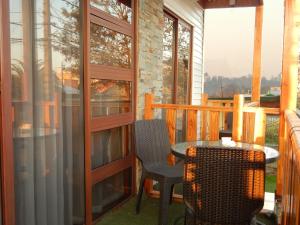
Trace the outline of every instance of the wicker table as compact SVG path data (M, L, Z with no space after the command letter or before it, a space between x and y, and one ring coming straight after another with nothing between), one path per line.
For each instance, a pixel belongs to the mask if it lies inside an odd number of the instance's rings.
M187 148L195 146L199 146L206 147L204 146L219 147L229 147L240 148L246 150L251 150L264 151L266 156L266 163L270 163L274 162L278 159L279 155L279 152L275 149L268 147L259 145L243 143L239 142L232 142L234 141L228 142L223 141L219 140L221 141L202 141L184 142L178 143L174 145L171 146L172 153L177 157L181 158L185 158L186 150Z

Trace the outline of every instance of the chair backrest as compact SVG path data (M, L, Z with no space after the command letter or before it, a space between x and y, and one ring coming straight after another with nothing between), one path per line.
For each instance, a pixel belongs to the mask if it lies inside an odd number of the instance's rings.
M143 164L152 163L159 163L163 162L166 163L169 152L170 154L170 149L171 145L170 145L167 127L165 120L155 119L153 120L144 120L136 121L134 126L135 134L135 145L137 156L142 162Z
M195 221L207 222L213 224L249 224L254 215L262 209L264 203L265 177L265 153L261 151L249 150L245 150L233 148L197 147L187 149L186 153L183 192L184 200L187 206L192 209Z

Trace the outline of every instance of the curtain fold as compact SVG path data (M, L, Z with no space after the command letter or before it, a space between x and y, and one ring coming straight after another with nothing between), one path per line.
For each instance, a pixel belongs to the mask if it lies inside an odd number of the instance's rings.
M12 95L14 143L15 184L16 208L16 225L77 225L84 224L84 130L82 81L81 42L81 13L79 0L10 0L11 56Z

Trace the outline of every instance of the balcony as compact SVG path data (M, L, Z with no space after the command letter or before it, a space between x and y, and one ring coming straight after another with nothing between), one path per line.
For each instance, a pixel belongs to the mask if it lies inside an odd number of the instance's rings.
M0 6L0 214L0 225L152 225L157 223L160 193L160 187L157 181L148 179L144 185L146 194L143 199L141 214L136 216L134 209L141 168L136 156L133 124L138 120L149 120L161 118L166 121L169 140L171 144L187 141L219 141L224 135L230 136L234 142L273 147L280 155L276 162L267 166L266 191L273 194L266 194L265 199L272 214L278 219L270 224L300 225L300 116L297 112L299 105L299 48L300 0L282 0L283 40L282 61L269 65L280 67L281 75L276 74L277 84L271 87L279 95L275 97L261 96L267 90L263 85L263 19L266 8L263 0L54 0L0 0ZM247 62L250 66L250 73L242 75L241 81L248 82L247 87L228 89L233 95L225 100L222 89L220 98L205 93L205 62L204 45L206 12L220 9L237 10L250 9L253 32L249 36L252 44L236 45L244 34L240 30L213 34L214 41L226 39L225 33L236 37L233 47L213 43L213 48L218 54L225 53L223 59L233 59L233 53L251 49L251 56L235 58L233 67L238 67L240 62ZM170 206L170 223L184 213L183 187L177 186L172 194L174 202ZM176 158L171 153L166 161L170 166L176 164ZM263 213L258 216L260 221L266 219ZM270 49L277 49L280 45L273 45ZM194 193L200 189L193 187ZM272 27L279 24L272 22ZM232 21L233 25L239 18Z

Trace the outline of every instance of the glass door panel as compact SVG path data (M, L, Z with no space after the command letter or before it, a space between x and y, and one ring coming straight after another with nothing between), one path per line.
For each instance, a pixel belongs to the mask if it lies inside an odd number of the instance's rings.
M92 169L94 169L112 162L126 157L130 153L131 149L131 139L128 137L131 137L131 126L123 126L115 128L92 133L92 153L91 157L92 161Z
M127 198L131 195L132 184L131 180L132 168L129 168L112 176L94 185L92 191L93 205L92 210L93 208L93 218L96 219L104 213L113 207Z
M179 23L178 28L178 73L177 82L176 103L179 104L188 104L189 102L189 92L190 86L189 88L190 82L190 68L191 40L191 28L186 26Z
M127 81L104 80L92 79L91 82L91 109L92 117L105 116L124 113L132 112L132 97L131 93L132 91L132 87L131 82Z
M90 54L89 58L90 66L89 83L90 99L91 133L91 169L93 184L91 185L92 193L92 216L94 221L108 210L112 208L131 195L132 179L132 168L134 163L133 156L131 149L131 142L132 138L131 125L134 119L134 105L133 96L134 79L133 38L134 36L132 20L132 2L127 0L91 0L92 12L90 24Z
M174 94L175 86L174 88L175 76L174 70L175 62L175 28L176 24L174 19L166 15L165 14L164 21L164 27L163 48L163 78L162 103L165 104L172 104L174 100L173 92Z
M85 224L84 171L84 134L82 72L81 23L81 4L79 0L58 1L42 0L25 1L19 0L10 0L10 34L11 56L12 96L13 119L12 123L13 131L15 186L16 225L52 225L56 224L75 225Z
M132 43L131 37L116 31L94 23L91 23L90 48L90 63L95 64L120 67L123 68L131 68L131 53Z
M91 0L91 6L92 6L121 20L126 22L131 23L132 21L132 16L133 12L132 7L132 1L130 0Z

